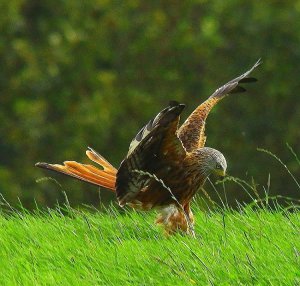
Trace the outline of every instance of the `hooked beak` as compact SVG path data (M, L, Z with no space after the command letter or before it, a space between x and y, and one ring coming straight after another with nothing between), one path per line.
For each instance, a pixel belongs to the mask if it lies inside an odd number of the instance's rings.
M216 175L224 177L226 175L226 171L221 169L216 169L214 170Z

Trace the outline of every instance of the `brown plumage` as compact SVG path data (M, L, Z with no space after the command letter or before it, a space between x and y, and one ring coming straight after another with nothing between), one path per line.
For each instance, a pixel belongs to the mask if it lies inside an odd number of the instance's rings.
M197 107L179 129L178 128L181 113L185 106L176 102L172 102L153 119L148 122L138 133L131 143L127 155L121 164L118 170L90 147L86 152L87 156L102 167L101 169L72 161L65 161L64 165L41 163L37 163L36 166L62 173L80 180L115 191L120 206L128 205L134 208L144 210L157 209L159 213L156 223L163 225L167 233L172 233L178 230L193 234L192 227L194 221L190 206L191 200L194 195L204 183L207 177L212 173L225 175L227 164L224 156L218 151L208 147L204 147L206 139L204 132L206 119L211 109L226 95L246 91L240 84L253 82L257 80L248 75L260 64L259 60L250 70L219 88L203 103Z

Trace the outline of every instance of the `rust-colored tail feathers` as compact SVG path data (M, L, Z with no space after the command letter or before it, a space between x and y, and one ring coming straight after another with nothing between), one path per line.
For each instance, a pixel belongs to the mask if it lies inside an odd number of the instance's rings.
M52 170L75 178L82 181L107 188L115 192L115 185L116 179L117 169L112 166L108 161L95 151L91 148L87 148L86 154L90 160L100 165L103 169L99 169L92 165L84 164L79 163L75 161L65 161L63 164L65 165L56 164L40 163L36 163L36 166L42 168Z

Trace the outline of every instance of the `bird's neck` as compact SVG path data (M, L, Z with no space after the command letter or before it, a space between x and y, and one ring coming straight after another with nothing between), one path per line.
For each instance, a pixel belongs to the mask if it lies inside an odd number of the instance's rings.
M206 148L201 148L194 151L190 153L187 157L187 161L189 165L188 168L191 169L194 174L198 174L196 176L201 178L201 180L205 181L212 172L211 164L210 163L212 158L211 157L212 148L204 147Z

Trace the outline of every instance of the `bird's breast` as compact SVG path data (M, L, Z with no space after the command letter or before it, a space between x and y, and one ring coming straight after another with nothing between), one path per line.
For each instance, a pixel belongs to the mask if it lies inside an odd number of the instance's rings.
M137 192L131 202L129 202L129 205L135 208L142 209L146 210L171 204L176 202L176 199L179 203L184 204L189 201L190 201L197 191L204 183L205 179L200 177L197 171L191 168L186 168L184 165L180 168L167 168L159 171L155 174L155 178L148 179L147 184ZM140 179L145 181L147 176L143 178Z

